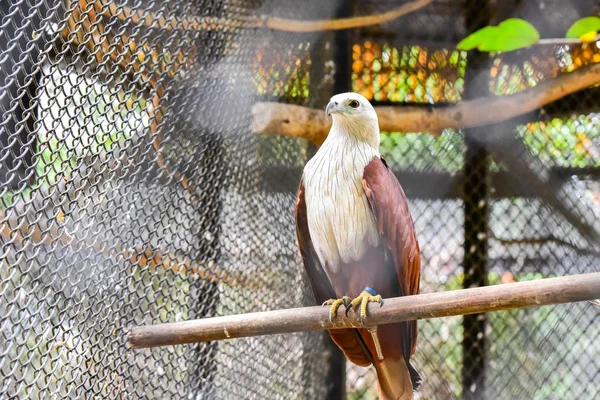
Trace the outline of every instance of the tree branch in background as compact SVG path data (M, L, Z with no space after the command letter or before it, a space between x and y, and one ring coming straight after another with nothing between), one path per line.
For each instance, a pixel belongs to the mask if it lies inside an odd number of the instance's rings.
M115 16L123 22L131 22L157 28L169 30L217 30L237 28L243 28L250 29L263 28L289 32L312 32L350 29L375 25L391 21L405 15L416 11L430 4L434 0L419 0L406 4L384 13L372 15L329 20L297 20L267 16L267 15L247 17L233 20L224 18L212 17L176 17L166 18L160 14L140 10L134 11L130 7L118 5L112 2L99 0L94 2L94 7L97 13L102 14L108 17Z
M566 45L576 45L584 43L588 43L580 39L566 38L549 38L547 39L541 39L534 45L549 45L553 46ZM593 42L600 41L600 34L591 41Z
M100 1L95 2L92 7L88 5L86 0L72 1L65 3L70 14L65 27L61 32L62 38L70 44L74 53L80 52L82 45L86 47L95 62L91 66L97 69L118 69L129 76L131 81L139 85L142 89L150 91L150 100L147 104L146 110L149 114L150 124L150 135L156 155L156 162L159 167L181 184L181 186L193 196L196 189L188 178L181 172L172 170L165 159L162 146L162 137L158 129L162 119L162 106L165 89L159 83L160 78L163 73L170 78L174 78L177 72L193 69L195 65L191 62L193 58L178 51L171 55L172 62L168 63L164 61L166 49L162 49L161 55L156 48L152 48L142 39L142 45L134 37L113 35L107 33L101 16L108 10L116 12L122 9L112 3L105 4Z
M92 251L97 254L115 261L122 259L142 268L162 268L171 271L176 274L185 273L196 275L201 279L217 283L223 283L230 286L245 285L253 284L260 288L259 283L251 279L247 279L240 273L227 274L223 273L219 274L214 272L186 256L149 248L131 248L119 243L110 246L105 243L101 243L95 239L74 236L64 231L57 225L44 229L37 224L28 224L27 217L17 218L8 217L0 210L0 242L4 246L15 246L19 248L32 248L32 246L69 247L74 251Z
M542 246L551 243L561 245L569 248L581 254L591 254L596 255L599 253L592 248L581 248L565 240L559 238L553 235L535 238L513 239L504 239L498 237L492 233L490 236L492 240L496 241L503 246L509 246L513 245L522 246Z
M338 19L328 20L303 21L272 17L267 17L263 26L264 28L290 32L310 32L336 30L343 30L356 28L376 25L394 20L400 17L414 12L432 3L432 0L420 0L405 4L397 8L384 13L367 16L362 16Z
M390 106L376 107L381 130L385 132L426 132L436 136L445 128L457 128L480 126L495 123L528 113L568 95L600 83L600 64L595 64L542 82L528 90L512 95L487 97L458 103L452 106L441 108ZM304 138L319 146L326 139L331 123L323 111L294 105L266 102L258 102L252 109L253 121L252 128L255 133L264 134L276 134Z

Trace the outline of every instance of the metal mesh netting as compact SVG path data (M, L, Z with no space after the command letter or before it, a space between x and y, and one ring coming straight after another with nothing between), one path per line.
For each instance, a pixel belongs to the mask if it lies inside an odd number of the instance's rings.
M294 198L302 167L315 149L302 140L252 134L252 106L260 99L321 107L338 88L354 89L378 104L445 104L481 96L510 94L600 60L596 44L538 48L491 58L454 51L457 41L474 29L514 15L532 21L546 37L561 37L572 20L598 12L593 1L526 1L495 8L482 1L439 2L391 22L348 32L288 33L263 27L268 16L303 20L374 14L398 6L402 1L360 1L350 8L343 2L237 1L12 0L0 3L0 239L0 398L86 398L309 399L332 398L343 378L348 400L376 398L374 371L347 365L346 372L335 363L340 358L323 333L305 333L140 350L127 348L124 331L131 326L314 304L298 254L293 219ZM422 251L422 293L599 270L593 232L599 228L600 200L598 181L600 126L598 88L591 88L525 117L484 128L445 131L437 138L423 133L393 133L382 135L382 150L408 193ZM527 310L422 321L415 364L424 379L419 399L485 398L594 398L600 395L597 310L583 303Z
M422 292L449 290L599 270L596 236L598 209L597 185L598 93L594 87L519 118L486 127L458 131L446 130L437 139L421 134L392 134L382 137L382 152L394 167L409 196L422 252ZM405 20L362 30L357 36L352 58L353 88L377 103L446 104L475 98L516 93L558 75L600 61L597 45L543 46L492 57L455 51L455 44L473 30L516 16L532 22L545 37L563 37L570 24L579 18L599 13L596 3L581 1L566 3L537 1L509 2L494 6L492 2L467 1L463 2L438 2ZM419 397L429 399L447 398L490 399L597 398L600 392L598 346L592 338L598 335L597 310L583 303L555 307L422 321L415 364L425 377ZM353 373L346 387L350 391L362 386L361 398L376 398L374 387L367 384L376 378L351 366ZM383 3L370 1L360 12L385 9Z

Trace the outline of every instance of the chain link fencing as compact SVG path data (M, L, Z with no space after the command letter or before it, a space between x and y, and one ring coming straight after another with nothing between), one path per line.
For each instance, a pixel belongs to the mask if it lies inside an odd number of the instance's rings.
M267 27L273 17L306 20L377 14L401 5L403 1L323 2L212 0L176 1L72 0L10 0L0 5L0 320L0 399L26 398L279 399L323 399L345 391L344 399L376 399L375 372L344 363L324 333L304 333L140 350L129 349L124 336L129 326L313 305L296 244L293 210L301 169L316 149L303 140L252 134L252 105L265 100L322 108L334 92L353 89L378 104L441 106L482 96L511 94L600 60L597 45L546 46L490 57L455 51L456 43L474 29L512 17L527 18L547 37L562 37L573 20L600 12L594 1L509 1L501 6L493 2L440 0L398 20L350 31L293 33ZM599 89L591 88L525 116L489 127L443 131L438 138L425 133L391 133L382 135L382 150L407 192L422 251L422 293L600 270L595 236L600 212ZM600 376L598 308L582 303L473 316L421 321L415 365L425 379L417 399L487 398L590 399L600 396Z

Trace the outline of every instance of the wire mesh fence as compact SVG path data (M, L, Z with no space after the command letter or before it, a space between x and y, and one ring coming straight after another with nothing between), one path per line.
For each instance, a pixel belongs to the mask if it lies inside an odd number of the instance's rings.
M309 305L314 303L297 251L292 209L302 167L316 149L301 139L257 135L252 132L252 105L267 100L321 108L335 91L355 89L376 104L443 106L462 100L517 92L600 60L597 43L538 47L491 57L456 51L456 42L475 29L514 16L530 20L547 37L561 37L574 19L600 12L594 1L511 1L501 6L495 2L439 1L393 21L349 31L287 32L270 23L278 18L309 20L376 14L406 3L401 1L334 2L238 1L10 0L0 5L0 284L0 398L308 399L335 398L334 392L353 400L377 398L374 371L345 364L324 333L306 333L140 350L127 348L124 334L129 326ZM522 117L488 127L443 131L438 138L426 133L385 133L381 148L408 194L422 252L422 293L600 270L595 233L599 227L600 120L598 88L591 88ZM600 396L600 375L598 310L584 303L421 322L415 365L425 380L416 397L423 399L485 398L590 399Z

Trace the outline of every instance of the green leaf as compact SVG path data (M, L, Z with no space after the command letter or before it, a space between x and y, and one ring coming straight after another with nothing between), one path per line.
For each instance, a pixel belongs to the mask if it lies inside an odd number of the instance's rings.
M487 40L496 33L497 27L488 26L476 31L465 38L457 44L457 49L460 50L468 51L478 47L481 43Z
M567 32L566 37L576 39L581 37L592 32L596 32L600 30L600 17L593 16L591 17L585 17L576 21L569 29Z
M498 51L505 52L527 47L535 43L539 40L539 32L528 22L524 20L515 18L511 18L504 21L496 27L492 26L485 27L473 33L459 43L457 47L460 50L471 50L475 48L483 52L494 52Z
M510 51L530 46L538 41L540 37L539 33L533 25L523 19L512 18L504 21L498 26L499 36L496 42L490 42L479 47L481 51Z

